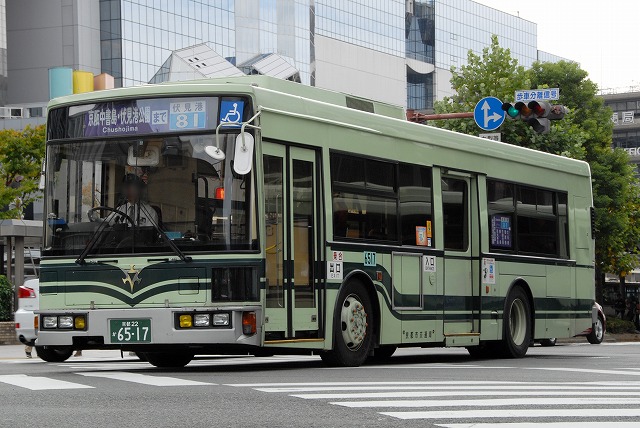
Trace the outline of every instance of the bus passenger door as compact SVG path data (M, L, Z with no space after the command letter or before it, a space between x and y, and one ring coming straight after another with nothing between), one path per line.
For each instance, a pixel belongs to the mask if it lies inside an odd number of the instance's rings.
M316 338L318 333L318 297L319 273L317 269L318 263L320 233L318 215L320 202L316 164L316 155L315 151L275 144L265 143L263 147L265 216L266 226L266 285L265 331L267 340L273 339Z
M474 333L479 333L478 310L479 275L478 248L479 243L478 228L478 210L476 184L475 177L468 174L453 175L443 176L441 183L442 217L444 245L445 252L444 257L444 336L450 335Z

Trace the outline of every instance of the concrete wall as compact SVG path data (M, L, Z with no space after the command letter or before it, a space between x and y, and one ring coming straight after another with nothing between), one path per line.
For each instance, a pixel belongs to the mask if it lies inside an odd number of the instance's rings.
M315 82L317 87L338 91L402 106L406 106L406 67L404 58L383 53L364 48L348 43L322 36L315 36L315 53L316 57L315 70Z
M441 100L445 97L454 95L455 93L451 86L450 80L452 76L451 71L446 69L440 68L436 68L435 73L434 81L435 87L435 100Z
M7 0L6 9L7 16L8 92L7 103L13 104L48 101L48 68L65 66L99 74L101 65L100 58L100 29L99 0Z

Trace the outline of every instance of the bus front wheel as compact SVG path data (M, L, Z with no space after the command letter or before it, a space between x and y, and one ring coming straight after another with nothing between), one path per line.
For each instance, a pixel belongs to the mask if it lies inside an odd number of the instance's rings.
M187 365L192 360L194 355L188 352L178 352L174 353L164 352L149 352L144 354L148 362L152 365L159 368L181 368Z
M35 349L38 357L47 362L63 362L70 358L73 353L73 349L66 347L58 347L60 348L52 347L36 346Z
M328 366L353 367L362 365L366 360L371 350L373 334L373 307L368 293L364 285L360 281L350 280L342 289L338 298L339 305L334 316L333 327L334 345L332 350L321 353L321 358Z
M518 286L513 288L507 299L504 313L503 324L503 339L502 341L503 355L508 358L521 358L525 356L531 341L531 309L528 297L523 288Z

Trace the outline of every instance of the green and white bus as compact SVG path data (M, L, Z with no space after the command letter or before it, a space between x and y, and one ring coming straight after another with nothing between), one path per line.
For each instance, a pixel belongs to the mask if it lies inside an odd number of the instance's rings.
M473 356L523 357L532 341L585 334L594 324L594 251L590 170L587 163L405 121L403 108L262 76L248 76L142 86L75 95L52 100L48 108L44 247L42 252L38 348L42 357L52 361L68 359L72 349L116 349L144 353L154 366L183 367L197 354L249 353L264 355L288 352L317 353L330 365L358 366L368 358L387 358L399 347L466 347Z

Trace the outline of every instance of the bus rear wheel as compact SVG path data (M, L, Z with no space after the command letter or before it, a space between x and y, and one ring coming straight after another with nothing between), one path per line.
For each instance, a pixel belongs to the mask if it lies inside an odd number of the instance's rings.
M521 358L525 356L531 342L531 310L528 296L522 288L518 286L513 288L507 299L503 319L503 328L502 353L505 358Z
M604 336L604 321L601 315L599 313L597 319L592 326L592 331L587 335L587 339L590 344L599 344L603 342Z
M187 365L194 357L193 353L187 352L177 352L173 353L165 352L149 352L144 354L148 362L152 365L159 368L181 368Z
M342 289L337 300L341 304L337 308L334 318L333 327L333 349L319 354L326 365L344 367L353 367L362 365L366 360L371 350L373 334L373 307L368 293L364 285L359 281L351 279Z

